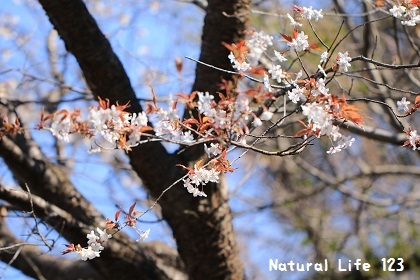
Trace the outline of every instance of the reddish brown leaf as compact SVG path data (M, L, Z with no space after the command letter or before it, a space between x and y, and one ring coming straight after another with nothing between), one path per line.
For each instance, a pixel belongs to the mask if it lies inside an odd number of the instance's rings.
M297 38L298 32L296 28L296 26L293 30L293 38Z
M114 220L117 221L118 221L121 211L121 209L119 210L115 213Z
M132 216L132 214L136 205L136 202L134 202L133 205L130 206L128 214L131 216Z
M183 63L181 59L182 58L177 57L175 60L175 64L177 72L179 73L181 72L183 67Z
M420 105L420 95L417 95L415 99L415 102L414 102L416 106Z
M281 33L280 34L286 41L291 42L292 42L293 38L285 34Z

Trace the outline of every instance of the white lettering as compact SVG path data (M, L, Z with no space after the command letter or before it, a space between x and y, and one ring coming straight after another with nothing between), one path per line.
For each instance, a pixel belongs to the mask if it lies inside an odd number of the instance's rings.
M269 271L276 270L278 270L278 259L275 259L275 263L274 260L270 258L269 261Z

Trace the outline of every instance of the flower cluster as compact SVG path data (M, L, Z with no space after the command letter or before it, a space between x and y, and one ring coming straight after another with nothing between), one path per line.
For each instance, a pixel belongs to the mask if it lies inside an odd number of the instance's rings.
M66 254L71 252L75 252L78 256L79 259L84 261L93 259L100 256L101 251L105 248L102 245L106 243L113 235L107 234L106 229L102 230L97 227L97 234L93 230L86 236L88 240L87 242L88 246L84 249L80 244L76 245L72 244L66 245L67 249L61 254Z
M410 7L409 5L405 6L401 5L397 6L398 5L394 5L389 11L393 16L401 20L401 24L403 25L410 26L414 26L418 23L420 23L420 15L418 12L419 8L416 6L412 6Z
M302 113L307 119L306 128L298 133L298 135L314 135L317 137L325 136L331 139L332 142L335 142L327 153L336 153L351 146L355 140L354 138L343 136L339 131L339 127L333 123L339 120L348 121L352 121L356 123L360 123L362 119L356 107L347 104L344 98L340 99L335 96L330 94L328 89L325 84L325 80L321 78L317 80L312 79L306 82L304 87L297 86L288 92L289 99L294 103L296 103L300 101L304 103L301 105Z
M248 61L253 65L257 65L259 61L259 60L268 47L273 45L273 36L265 34L263 31L258 32L254 31L248 33L250 33L250 38L247 42L247 45L249 49L249 53L247 57Z
M417 131L418 130L412 130L410 127L407 132L406 132L408 136L408 140L405 142L403 146L407 146L411 148L413 149L411 150L420 150L420 136Z
M234 135L242 135L247 128L246 123L251 113L249 106L250 101L245 94L239 94L237 97L227 96L217 103L214 101L214 97L208 93L198 92L197 94L199 98L197 108L200 114L204 115L211 126L217 130L228 130Z
M90 137L101 135L107 142L118 145L118 147L128 150L140 140L141 133L151 129L148 125L148 118L145 112L131 114L125 111L126 105L110 105L109 100L101 100L100 98L98 107L91 107L89 113L88 119L84 120L81 115L80 110L75 110L74 112L70 112L64 109L50 115L46 116L42 113L39 128L50 130L54 136L63 141L69 142L69 134L78 133ZM45 126L45 122L49 120L50 118L52 121L50 126Z
M291 53L296 51L297 52L306 50L309 46L308 40L308 36L302 31L300 33L296 33L298 34L289 42L286 44L290 47L290 51Z
M194 197L199 196L207 197L204 191L200 191L199 187L206 184L210 182L218 183L220 171L216 171L215 169L211 168L209 169L202 167L201 168L199 164L195 164L193 169L189 169L188 175L186 179L183 179L184 185L188 192L193 194Z
M215 143L210 143L210 146L207 146L205 143L204 146L205 152L209 158L214 157L212 156L217 156L222 153L222 151L220 145L221 144Z
M309 8L305 7L303 7L295 6L295 11L296 9L300 13L302 17L307 19L310 20L313 18L316 23L318 20L323 18L322 9L318 10L313 9L311 5Z
M348 52L347 51L344 53L339 52L336 59L336 62L339 67L339 71L343 71L346 72L348 71L348 67L352 66L351 65L349 62L351 61L351 57L350 57Z
M263 31L257 32L254 30L248 32L250 39L245 42L245 40L237 44L230 45L224 44L231 52L228 56L233 68L242 71L247 71L252 69L252 66L258 65L260 59L269 46L273 45L273 36L267 35Z
M137 216L139 216L140 212L134 210L136 203L134 203L130 208L128 213L125 216L125 220L124 225L125 226L121 227L118 221L121 211L121 209L116 212L114 218L114 222L107 218L106 223L106 229L101 230L100 228L97 228L96 231L92 230L86 236L88 240L87 242L88 246L83 248L80 244L71 244L65 245L67 249L62 252L63 255L70 253L76 253L79 259L84 261L93 259L99 257L102 250L104 250L104 244L116 233L120 231L125 227L128 226L134 229L139 236L137 242L145 240L150 232L150 228L145 231L139 230L135 225L137 221ZM108 232L112 232L114 234L109 234Z
M193 135L190 130L184 131L181 126L180 117L177 113L174 102L172 102L170 110L165 110L162 108L157 109L157 122L155 126L155 131L157 136L170 140L187 143L192 143L194 139Z

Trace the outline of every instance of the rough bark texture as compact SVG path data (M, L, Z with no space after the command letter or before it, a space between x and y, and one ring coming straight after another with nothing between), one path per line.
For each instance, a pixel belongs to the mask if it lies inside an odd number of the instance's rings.
M243 270L236 247L230 210L227 200L227 189L222 183L206 186L207 199L194 198L186 192L181 185L175 186L163 196L159 202L165 219L171 227L178 246L178 252L185 265L185 270L190 279L240 279L244 277ZM51 22L65 44L67 50L75 56L83 72L86 82L96 97L107 98L113 103L123 104L130 102L129 112L138 112L142 110L133 90L124 68L105 37L81 0L39 0ZM183 269L183 265L173 252L161 244L150 244L141 248L123 236L116 235L114 247L103 252L102 257L89 262L105 279L134 279L140 276L144 279L181 279L185 277L178 269ZM227 58L228 50L222 46L222 42L231 43L236 42L243 38L249 12L249 0L237 0L233 1L208 1L204 23L200 60L221 68L230 69L230 63ZM129 155L131 164L152 196L156 198L171 184L186 172L175 164L191 165L191 161L203 155L201 149L188 153L169 155L160 143L153 142L136 147ZM19 163L13 158L11 150L25 147L20 145L13 147L12 143L19 139L7 138L1 145L11 145L8 150L1 151L14 175L22 182L36 182L39 188L42 183L49 194L48 202L61 206L61 200L53 197L67 190L57 188L61 184L74 188L60 168L50 163L43 157L41 161L29 153L23 153ZM233 76L198 65L193 90L216 92L222 79L234 80ZM78 213L80 221L89 225L98 223L102 218L75 190L71 192L77 200L70 200L61 208L70 213ZM71 241L75 240L77 233L66 237ZM82 212L90 208L89 216L84 217ZM72 209L82 202L84 209ZM33 191L41 196L42 191ZM25 174L26 169L32 172ZM33 170L39 173L32 174Z

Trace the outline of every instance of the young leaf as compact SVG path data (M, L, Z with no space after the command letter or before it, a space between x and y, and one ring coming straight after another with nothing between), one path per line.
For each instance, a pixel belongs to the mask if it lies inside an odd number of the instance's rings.
M134 202L133 205L131 205L129 209L129 213L128 213L131 217L132 215L132 214L136 205L136 202Z
M121 212L121 209L119 210L115 213L114 220L117 221L118 221L119 216Z

